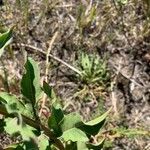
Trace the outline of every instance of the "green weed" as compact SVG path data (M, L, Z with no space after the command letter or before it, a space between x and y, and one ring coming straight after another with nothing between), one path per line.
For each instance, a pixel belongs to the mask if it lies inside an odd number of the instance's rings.
M106 59L101 59L96 55L90 55L83 53L82 53L77 64L78 64L78 68L82 74L80 77L80 80L85 83L87 84L94 83L98 83L100 85L104 86L106 85L108 80L109 80L109 73L108 71Z

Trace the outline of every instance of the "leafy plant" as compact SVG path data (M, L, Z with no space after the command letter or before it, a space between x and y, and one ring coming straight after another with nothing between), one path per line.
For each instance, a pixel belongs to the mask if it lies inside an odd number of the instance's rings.
M48 119L48 125L44 127L38 115L38 106L37 108L40 93L43 91L47 94L47 87L41 88L36 79L40 78L39 77L36 68L36 62L32 59L28 57L26 64L25 63L26 72L23 76L21 83L21 91L23 99L19 100L16 96L3 92L0 93L0 114L3 114L5 117L5 121L4 119L5 124L3 127L7 133L12 134L18 133L22 137L22 141L16 145L16 147L11 149L18 149L19 146L21 150L22 149L27 149L28 142L33 144L35 150L37 146L41 149L39 146L44 144L43 141L39 140L41 138L45 138L45 147L49 148L53 145L59 149L64 149L74 145L76 150L81 148L79 147L85 147L86 150L92 147L92 149L102 148L103 142L98 145L94 145L89 142L91 137L97 134L104 124L108 112L97 118L91 121L86 123L82 121L79 115L75 113L70 113L72 114L65 115L60 107L56 104L52 106L51 115ZM11 127L15 126L16 128Z
M48 150L52 149L57 150L55 149L66 150L86 150L91 149L95 150L99 149L100 150L103 146L104 140L97 144L91 143L91 138L99 133L100 129L102 128L104 124L109 111L105 113L101 116L91 121L87 122L83 122L79 114L75 113L68 114L64 114L59 104L55 102L52 104L51 111L51 115L46 119L48 120L46 124L42 121L38 114L39 112L39 101L43 92L51 99L52 89L45 81L42 88L39 81L40 79L40 75L37 63L33 59L29 57L25 64L25 72L22 78L21 83L21 99L17 98L17 96L10 94L6 92L0 92L0 113L4 116L1 120L0 132L4 131L8 133L13 136L21 136L20 142L10 145L4 148L4 150L27 150L31 149ZM10 39L10 29L9 31L1 35L0 40L1 47L4 47ZM3 36L7 37L9 34L9 38L6 38L5 43Z
M88 55L84 53L82 53L80 59L78 63L78 67L82 74L80 77L81 79L81 81L88 83L98 83L102 85L106 85L104 84L108 81L109 77L107 66L105 59L100 59L98 56L94 55Z

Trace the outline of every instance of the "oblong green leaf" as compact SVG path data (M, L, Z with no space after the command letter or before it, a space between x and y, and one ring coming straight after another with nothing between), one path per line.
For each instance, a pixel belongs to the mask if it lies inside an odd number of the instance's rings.
M80 123L77 127L84 132L89 136L98 134L98 133L104 124L105 122L105 120L107 116L110 111L109 109L108 111L99 117L95 119L85 123L84 122Z
M48 85L49 84L44 81L43 84L43 90L46 95L50 98L51 98L52 94L52 88Z
M90 121L85 123L85 125L93 126L100 123L101 122L105 119L107 118L105 117L107 117L109 112L111 111L109 110L102 115Z
M27 61L25 65L26 72L23 76L21 82L21 91L24 97L26 97L34 106L35 104L39 99L41 95L42 91L40 85L40 74L38 66L36 62L31 58L27 58Z
M64 116L62 111L60 107L56 107L52 106L52 111L51 115L48 120L48 125L50 129L53 129L55 135L58 137L62 135L62 130L60 124L61 121L63 120Z
M48 97L51 101L51 105L52 103L54 107L55 103L57 105L58 98L55 93L53 89L52 90L52 86L51 88L50 85L44 81L43 84L43 88L42 89L44 92Z

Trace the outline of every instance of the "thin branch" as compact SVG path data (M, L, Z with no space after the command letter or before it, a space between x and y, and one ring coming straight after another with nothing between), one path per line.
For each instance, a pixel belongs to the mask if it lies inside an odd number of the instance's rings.
M140 84L130 77L129 77L122 72L121 71L120 72L116 66L112 66L118 71L119 71L119 72L124 78L128 79L128 80L141 88L145 87L144 86Z
M60 63L69 68L75 72L80 75L82 75L81 71L80 71L69 64L57 57L51 54L49 54L49 57L55 60L56 61L60 62ZM33 46L21 43L22 44L17 45L20 46L22 46L28 48L29 48L29 50L33 52L38 52L36 53L41 54L45 56L46 56L46 54L43 50Z
M60 5L54 7L56 8L66 8L75 7L75 5L73 4L63 4L65 5Z
M118 107L117 106L118 100L116 96L116 91L115 91L117 83L117 82L119 75L120 72L122 67L121 65L122 61L122 58L120 58L119 62L119 66L117 70L116 75L114 79L111 84L111 98L113 107L115 114L115 116L119 116Z

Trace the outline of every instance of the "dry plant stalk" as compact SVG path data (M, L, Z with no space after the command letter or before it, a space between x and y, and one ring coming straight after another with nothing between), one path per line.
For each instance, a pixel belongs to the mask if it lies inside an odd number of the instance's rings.
M114 115L116 116L120 115L119 114L117 106L117 102L118 102L115 90L114 90L117 83L118 77L121 70L122 57L121 59L120 57L119 66L120 67L118 67L116 75L112 84L111 91L111 96L112 104L114 112Z
M52 49L52 47L58 35L58 31L56 31L51 40L49 43L49 47L46 54L46 63L45 61L46 66L45 75L45 80L44 78L45 82L48 82L48 73L50 65L49 60L49 56ZM41 117L43 109L47 106L45 106L47 97L45 93L44 92L43 97L41 101L42 103L41 108L39 113L39 117Z
M80 71L71 65L67 63L59 58L51 54L49 54L49 57L62 64L75 72L80 75L82 75L81 71ZM20 46L28 48L30 48L26 50L28 51L35 52L40 55L42 54L42 55L46 56L47 55L43 50L38 48L34 46L21 43L16 45Z

